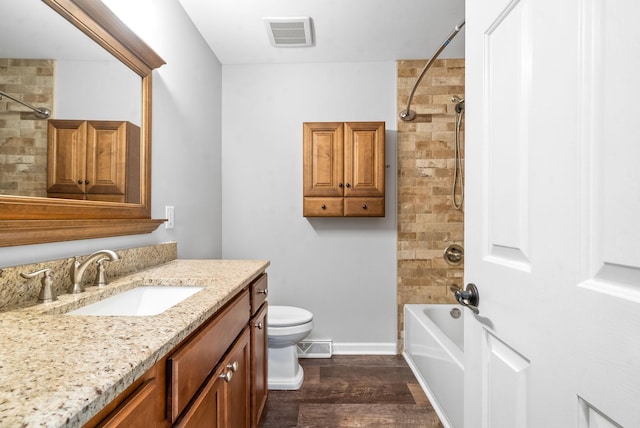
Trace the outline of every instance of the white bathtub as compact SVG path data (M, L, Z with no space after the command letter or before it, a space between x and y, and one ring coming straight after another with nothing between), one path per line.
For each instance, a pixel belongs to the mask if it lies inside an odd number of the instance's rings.
M403 355L425 392L445 427L458 428L463 428L463 409L464 364L463 353L464 346L463 323L464 310L460 305L436 304L406 304L404 308L404 350ZM460 317L455 319L451 314L452 309L459 309Z

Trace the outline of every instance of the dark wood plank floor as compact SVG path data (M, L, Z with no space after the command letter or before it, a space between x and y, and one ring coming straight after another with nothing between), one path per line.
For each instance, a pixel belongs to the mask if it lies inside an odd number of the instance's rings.
M269 396L261 428L283 428L298 427L313 428L374 427L415 428L441 428L442 424L402 356L347 356L341 355L328 359L299 359L305 373L303 387L297 391L269 391Z

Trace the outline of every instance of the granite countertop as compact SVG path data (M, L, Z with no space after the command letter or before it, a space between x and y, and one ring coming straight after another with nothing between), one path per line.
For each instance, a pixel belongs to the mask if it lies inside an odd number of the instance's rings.
M105 287L88 287L84 293L73 295L60 295L58 301L0 313L0 427L72 427L81 426L165 355L270 265L268 261L218 260L175 260L113 281ZM65 316L64 312L111 295L143 284L148 285L193 285L205 287L202 291L158 315L137 317Z

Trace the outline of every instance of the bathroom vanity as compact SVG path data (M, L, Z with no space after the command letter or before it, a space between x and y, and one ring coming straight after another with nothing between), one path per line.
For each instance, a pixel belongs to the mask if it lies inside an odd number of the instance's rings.
M0 392L0 426L70 426L183 427L199 426L226 427L256 427L266 401L266 365L267 261L195 260L175 260L168 263L120 278L105 287L88 287L86 292L74 295L62 294L58 301L0 313L0 334L4 351L0 357L0 373L4 386ZM199 286L203 289L156 316L118 316L66 315L69 310L142 285Z

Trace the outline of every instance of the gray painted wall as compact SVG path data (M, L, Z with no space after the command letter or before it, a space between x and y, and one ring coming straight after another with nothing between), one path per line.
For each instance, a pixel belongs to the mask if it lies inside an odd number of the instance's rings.
M315 314L315 327L309 338L334 340L338 352L356 352L395 351L396 329L396 62L382 63L350 63L223 66L222 138L223 142L223 257L228 258L249 258L270 259L270 303L306 307ZM308 219L302 216L302 124L306 121L385 121L387 130L386 218L322 218Z

